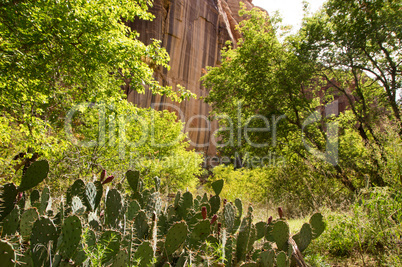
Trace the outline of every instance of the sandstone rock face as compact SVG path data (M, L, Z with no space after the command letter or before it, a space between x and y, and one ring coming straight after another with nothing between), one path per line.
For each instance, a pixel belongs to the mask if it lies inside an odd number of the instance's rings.
M178 84L183 86L197 95L197 100L192 99L181 103L173 103L164 97L153 95L150 91L140 94L127 88L128 100L141 107L152 107L158 110L165 109L176 112L177 116L185 123L185 129L188 133L192 148L211 156L216 154L216 148L213 133L218 127L217 122L209 122L208 117L210 107L201 100L209 93L202 86L200 80L207 66L215 66L219 64L220 58L220 51L227 40L231 40L235 45L240 35L234 28L242 18L238 16L239 3L243 1L249 10L253 7L251 0L155 0L150 12L154 14L155 18L152 22L139 20L127 23L130 27L140 33L140 40L148 44L154 39L162 40L162 46L165 47L170 56L170 71L161 68L155 71L155 75L161 84L171 86L176 90Z

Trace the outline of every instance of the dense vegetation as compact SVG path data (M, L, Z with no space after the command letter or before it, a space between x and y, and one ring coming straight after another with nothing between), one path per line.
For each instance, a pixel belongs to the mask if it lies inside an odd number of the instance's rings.
M182 132L183 125L177 121L174 114L147 109L140 109L127 102L122 86L127 86L141 93L147 87L157 94L163 94L178 102L194 95L187 91L173 92L170 87L161 86L153 77L153 69L159 67L168 68L169 56L156 40L147 46L138 40L138 34L125 25L124 21L138 18L148 20L154 18L147 10L152 1L2 1L0 5L0 145L0 175L2 182L15 180L14 172L26 162L26 166L37 157L50 159L53 186L65 186L78 177L86 177L105 169L120 179L124 177L125 169L136 168L141 171L148 184L156 174L163 179L163 187L182 188L195 185L195 178L200 172L201 157L187 149L188 145Z
M235 48L229 43L222 53L222 65L209 69L201 81L211 91L206 100L213 108L212 116L219 120L219 155L233 160L237 164L214 167L206 185L198 187L198 177L204 173L201 168L202 156L189 150L182 124L172 112L138 108L127 102L123 87L141 92L146 88L179 102L195 96L185 89L174 93L170 87L162 86L152 77L155 68L169 68L169 56L157 40L145 46L124 22L136 19L152 20L153 16L148 11L152 0L74 1L14 1L0 1L0 247L0 262L12 266L27 263L36 266L86 265L91 266L203 265L286 266L292 264L304 265L299 249L312 266L345 265L402 265L402 153L401 100L399 96L402 85L402 2L393 0L329 0L319 13L306 17L298 33L279 40L280 20L258 10L240 11L248 19L241 22L238 29L243 37ZM256 204L241 216L243 207L239 198ZM282 206L277 220L271 219L278 206ZM338 113L340 99L348 104ZM174 202L163 196L175 194ZM176 190L188 188L184 194Z
M45 161L36 161L27 170L17 188L12 182L3 186L0 216L2 231L5 240L0 240L0 258L3 266L25 265L32 266L164 266L182 266L224 264L225 266L248 265L257 266L256 262L262 266L287 266L292 262L304 264L300 251L304 251L312 241L321 235L325 228L322 215L316 212L291 239L289 226L284 217L282 209L278 208L279 218L274 221L272 215L267 222L253 223L253 208L250 204L246 215L242 219L243 209L242 201L237 198L234 204L219 196L224 184L222 179L211 184L215 195L194 198L191 192L176 192L174 203L163 203L160 193L161 178L155 177L153 188L146 189L138 171L128 171L125 178L130 189L128 194L123 194L116 188L107 188L105 199L103 186L113 181L113 176L106 177L105 170L96 181L86 183L78 178L66 192L66 198L52 209L51 204L50 190L47 186L41 191L34 189L48 174L50 165ZM264 244L259 245L258 240Z
M221 66L208 69L208 73L203 78L204 85L211 90L206 100L213 106L213 113L223 126L220 131L220 154L237 159L240 164L233 166L221 166L214 169L214 179L224 179L228 185L223 195L232 196L234 191L254 201L283 205L288 215L296 218L319 209L329 209L328 229L316 248L324 265L326 257L346 256L359 259L360 265L384 264L401 265L401 189L402 185L401 158L401 103L399 94L402 87L402 52L401 48L402 6L401 1L351 1L329 0L317 14L305 17L302 28L294 35L287 34L279 42L277 34L282 30L277 18L268 18L266 13L257 10L241 12L249 19L240 23L239 30L243 37L235 48L229 44L222 54L223 60Z

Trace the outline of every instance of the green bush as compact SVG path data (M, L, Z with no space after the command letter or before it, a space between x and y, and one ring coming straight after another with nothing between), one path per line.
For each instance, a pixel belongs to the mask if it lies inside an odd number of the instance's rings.
M176 115L167 111L160 111L138 108L124 100L120 102L92 104L87 103L70 110L65 121L66 126L64 131L55 131L49 126L47 131L41 132L41 136L37 136L36 144L29 143L30 147L23 141L30 133L24 130L24 125L17 126L5 117L0 117L5 123L1 124L2 150L0 156L0 176L9 178L1 181L18 181L19 174L15 175L14 166L24 159L12 160L17 153L26 152L29 148L40 154L40 158L48 158L51 166L51 181L54 191L63 188L74 179L92 177L104 169L119 181L124 178L124 169L136 169L140 171L147 187L151 184L153 177L158 176L162 179L162 188L179 189L189 188L194 189L198 181L197 176L201 174L202 155L188 149L189 144L183 131L183 124L177 121ZM26 154L25 158L31 158L32 154Z
M402 194L389 188L380 188L376 187L366 189L361 192L357 198L355 203L345 210L351 210L348 212L331 212L327 216L327 230L317 242L312 246L312 250L319 250L321 255L328 252L334 257L356 257L356 255L363 260L368 256L381 265L391 265L396 266L401 264L401 259L400 257L402 249L400 241L402 234L402 228L401 224L402 214Z
M250 202L268 204L273 207L278 206L282 206L285 210L286 216L291 217L299 217L306 216L324 206L330 206L334 208L344 205L343 203L350 200L351 194L338 182L328 178L321 173L313 172L304 164L296 161L291 162L287 162L282 166L275 166L252 169L248 168L234 169L233 165L225 166L223 165L213 168L213 175L208 179L211 182L221 179L225 180L225 187L222 195L226 198L231 200L240 197Z
M222 179L225 181L225 186L221 194L223 197L228 199L233 200L239 197L248 201L257 202L262 202L266 200L267 192L270 184L269 179L273 172L273 169L264 169L260 168L254 169L250 169L244 168L235 170L233 165L226 166L221 164L213 169L213 175L208 182L212 183L214 181Z

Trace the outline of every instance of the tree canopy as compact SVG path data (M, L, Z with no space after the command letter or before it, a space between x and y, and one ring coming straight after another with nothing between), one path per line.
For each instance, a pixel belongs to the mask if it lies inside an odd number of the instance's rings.
M277 28L274 18L269 19L266 13L257 10L241 11L251 19L240 22L239 29L243 37L236 49L229 46L222 53L222 64L218 67L210 68L203 78L204 84L211 91L206 101L214 107L213 115L219 120L222 127L219 133L222 153L234 157L239 155L251 161L256 157L260 159L273 152L286 157L286 164L307 164L311 170L335 178L352 191L366 183L368 175L371 183L382 186L386 184L383 175L392 157L387 151L394 137L382 133L387 124L393 125L389 133L400 130L400 104L397 97L400 87L401 60L399 18L394 21L390 18L402 11L400 1L345 1L331 0L324 7L322 11L310 18L306 18L302 28L296 35L290 36L281 43L275 35ZM334 101L342 97L347 100L346 111L338 113L339 105Z
M9 166L13 154L28 150L37 152L44 156L60 160L65 157L65 153L75 151L72 147L77 140L96 140L91 149L82 147L88 155L94 155L95 147L103 149L102 155L108 155L106 147L101 147L98 139L103 139L101 128L107 126L120 116L142 116L152 124L151 117L156 118L158 131L167 125L173 129L178 129L175 146L185 151L184 138L180 132L182 125L169 116L149 110L139 111L127 104L122 85L127 85L141 93L148 87L154 94L163 94L175 101L180 101L193 95L184 89L180 94L172 91L171 87L160 85L154 78L154 68L160 67L169 69L169 56L157 39L147 46L138 40L139 34L126 26L125 21L131 21L135 19L151 20L154 16L147 11L153 2L149 0L81 1L43 1L15 0L0 2L0 118L2 131L0 135L2 150L1 160L4 166ZM73 114L72 133L64 131L69 112L78 108L79 113ZM120 126L116 121L116 126L113 130L118 131L119 127L127 126L127 131L140 131L132 121ZM147 146L144 141L142 148L152 154L158 148ZM118 149L117 145L108 148L115 151L104 158L110 161ZM107 122L102 124L99 120L105 107L109 110L104 112ZM115 142L121 146L125 140L119 140L120 134ZM140 132L135 132L131 137L135 139ZM4 171L2 175L9 174L12 170ZM110 137L115 133L111 130ZM198 168L194 167L190 172Z

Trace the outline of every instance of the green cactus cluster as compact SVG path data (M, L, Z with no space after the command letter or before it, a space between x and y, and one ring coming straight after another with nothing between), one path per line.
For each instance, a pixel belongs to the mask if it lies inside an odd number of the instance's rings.
M47 177L50 168L45 160L31 164L22 178L20 185L6 184L0 188L0 262L5 266L92 266L96 261L103 266L171 266L208 265L209 260L217 250L221 253L213 262L219 261L223 266L288 266L295 265L295 253L304 251L313 239L317 238L325 229L322 215L318 213L313 215L308 223L304 224L299 232L293 236L280 208L279 219L253 223L253 209L250 205L243 217L243 202L239 198L232 203L219 197L224 184L222 179L211 184L215 195L194 196L191 192L177 192L175 199L170 203L163 202L159 191L161 182L157 176L154 180L155 184L153 188L144 188L142 180L138 171L127 171L126 176L128 193L122 193L122 185L116 188L111 188L103 181L85 182L79 178L68 188L65 197L53 204L50 188L45 186L41 191L33 188ZM255 244L258 239L263 245L257 249ZM99 255L91 255L92 251L97 251Z

